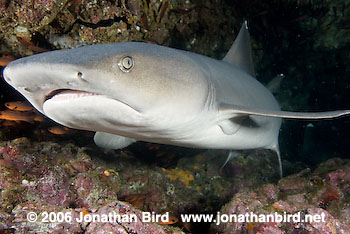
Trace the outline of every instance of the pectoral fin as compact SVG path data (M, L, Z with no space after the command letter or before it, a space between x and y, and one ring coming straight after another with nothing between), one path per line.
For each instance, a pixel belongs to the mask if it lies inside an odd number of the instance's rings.
M251 108L242 106L234 105L223 103L219 104L219 110L221 114L226 115L229 119L231 115L232 116L237 116L237 114L255 115L281 118L298 119L328 119L335 118L347 115L350 115L350 110L324 111L326 112L294 112L286 111L272 110L268 110L256 108Z
M135 142L136 142L136 140L131 138L127 138L122 136L112 134L101 132L96 132L94 136L94 140L95 144L102 148L109 149L121 149L126 147Z
M226 165L229 161L239 156L240 153L237 151L231 150L229 153L229 154L226 159L226 160L222 166L221 165L220 171L222 171L222 170Z

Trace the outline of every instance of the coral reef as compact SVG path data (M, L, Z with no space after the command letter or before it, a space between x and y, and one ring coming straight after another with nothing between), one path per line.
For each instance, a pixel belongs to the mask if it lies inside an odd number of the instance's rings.
M244 233L250 231L265 233L290 233L298 231L305 233L321 232L345 233L350 227L348 204L350 173L350 161L337 158L329 160L321 164L313 171L306 169L279 180L277 184L278 168L275 156L264 151L239 157L229 162L221 172L218 163L218 154L200 154L179 159L175 168L164 168L145 163L136 158L133 152L105 153L89 147L78 147L70 143L34 142L24 138L19 138L12 141L2 142L0 148L0 230L12 233L100 233L112 232L129 233L183 233L179 227L189 233L207 233L210 223L183 223L180 216L184 214L215 214L221 207L220 214L244 214L251 211L257 214L271 214L275 212L282 214L293 214L299 212L303 215L310 214L323 214L327 221L323 223L313 222L291 223L247 222L243 223L231 222L211 225L211 233ZM106 215L114 211L118 215L136 215L139 219L114 222L96 222L86 218L93 215ZM169 213L172 221L141 222L142 212L153 212L157 214ZM73 222L60 221L42 222L46 212L70 216ZM38 215L38 220L30 223L26 217L31 211ZM79 217L85 217L87 221L78 222ZM274 171L270 176L266 171Z
M244 214L252 212L258 215L263 214L268 215L272 215L276 212L281 215L291 215L300 213L301 217L304 219L306 214L324 216L324 222L304 222L300 221L292 222L253 222L249 223L231 222L222 223L218 225L212 224L211 229L212 233L248 233L249 230L255 233L348 233L350 229L350 225L349 218L346 217L349 212L349 201L350 161L334 158L321 164L312 173L308 168L296 174L290 175L280 180L277 185L271 184L266 184L254 190L249 189L242 190L233 196L232 200L221 209L221 214Z
M154 0L148 1L97 1L75 0L71 1L63 0L27 1L17 1L1 1L0 6L0 30L5 33L0 35L0 39L3 43L1 51L10 51L17 56L29 55L37 52L38 46L50 49L69 48L90 44L126 41L144 41L166 45L179 43L177 40L173 43L175 34L184 38L181 43L185 43L186 49L200 50L201 52L213 54L213 50L202 49L201 44L216 37L220 43L225 43L227 48L230 44L233 36L232 31L234 20L233 16L226 10L224 5L214 4L210 1L202 1L197 3L189 1L175 1L171 0L159 1ZM199 28L203 28L211 34L201 34ZM214 17L219 14L226 17ZM220 46L216 43L213 48ZM222 25L219 29L216 25Z
M44 223L39 221L30 223L26 219L26 215L30 212L42 215L44 211L69 213L74 219L82 214L101 214L107 211L120 211L121 207L128 207L122 210L127 214L137 214L142 211L154 212L158 214L163 214L168 212L173 221L166 224L173 224L195 233L205 228L204 224L184 224L179 221L181 214L194 213L213 213L223 205L234 194L242 188L253 188L267 181L273 181L278 174L276 162L272 175L264 176L262 171L271 170L270 165L266 165L266 158L271 161L276 161L274 156L250 155L245 159L243 156L225 166L236 172L228 173L223 170L220 176L220 166L217 154L206 155L203 153L183 158L172 164L174 168L164 168L140 161L132 152L124 151L117 153L103 153L94 146L80 147L61 139L59 143L47 142L36 142L23 137L14 140L1 142L0 147L0 222L0 230L12 230L18 233L78 233L82 231L93 234L97 230L118 230L122 229L131 230L138 233L148 233L144 230L159 230L155 232L177 233L179 229L161 226L155 223L117 224L96 223L92 222L81 225L74 223L69 224L62 222ZM246 166L245 160L254 160L256 162L250 165L260 167L254 170L245 170ZM237 178L234 173L242 175ZM157 147L160 153L161 148Z
M191 181L195 180L193 175L192 172L191 172L187 170L181 170L173 169L169 170L165 169L161 169L165 172L166 172L168 177L172 180L178 180L185 184L187 186L189 186Z
M0 230L13 230L17 233L82 233L104 233L108 231L124 230L119 233L135 232L140 233L182 233L181 231L160 226L152 223L144 224L138 222L125 224L118 223L82 225L76 222L69 223L63 222L39 222L44 217L42 212L58 212L69 213L73 221L84 211L95 214L112 210L119 214L124 213L131 214L140 212L128 204L118 201L117 194L121 187L121 181L116 172L105 175L105 165L98 161L93 162L90 156L83 149L69 144L61 145L54 143L31 143L27 138L20 138L10 142L2 142L0 149L0 158L1 220ZM26 217L30 211L39 214L38 222L29 222Z

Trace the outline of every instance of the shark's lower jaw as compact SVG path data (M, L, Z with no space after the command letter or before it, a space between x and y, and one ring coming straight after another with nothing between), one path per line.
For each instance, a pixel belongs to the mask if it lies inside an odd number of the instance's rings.
M42 105L42 109L44 114L53 120L68 127L86 130L97 131L108 131L106 130L122 126L131 126L141 121L141 113L129 105L123 102L105 95L85 91L64 89L57 89L50 92L44 97L44 101Z

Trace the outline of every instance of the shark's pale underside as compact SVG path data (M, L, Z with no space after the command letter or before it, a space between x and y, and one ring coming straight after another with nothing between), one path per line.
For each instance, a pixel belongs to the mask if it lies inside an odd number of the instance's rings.
M315 119L332 118L350 114L350 110L314 113L280 111L279 105L271 92L255 79L251 53L248 29L244 24L235 42L223 60L218 60L190 52L149 44L133 42L93 45L67 50L53 51L22 58L10 63L4 70L4 79L31 102L33 106L45 115L61 124L72 128L96 131L94 139L97 144L106 148L122 148L137 140L197 148L238 150L264 148L274 150L279 156L278 136L282 118Z

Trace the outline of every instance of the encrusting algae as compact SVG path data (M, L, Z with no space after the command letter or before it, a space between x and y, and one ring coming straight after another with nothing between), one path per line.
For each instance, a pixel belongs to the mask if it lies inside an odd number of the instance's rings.
M178 180L185 184L187 186L189 186L191 181L195 180L194 179L194 177L192 173L188 170L176 169L178 168L172 169L167 170L169 169L162 168L162 171L166 172L169 179L170 178L172 180Z

